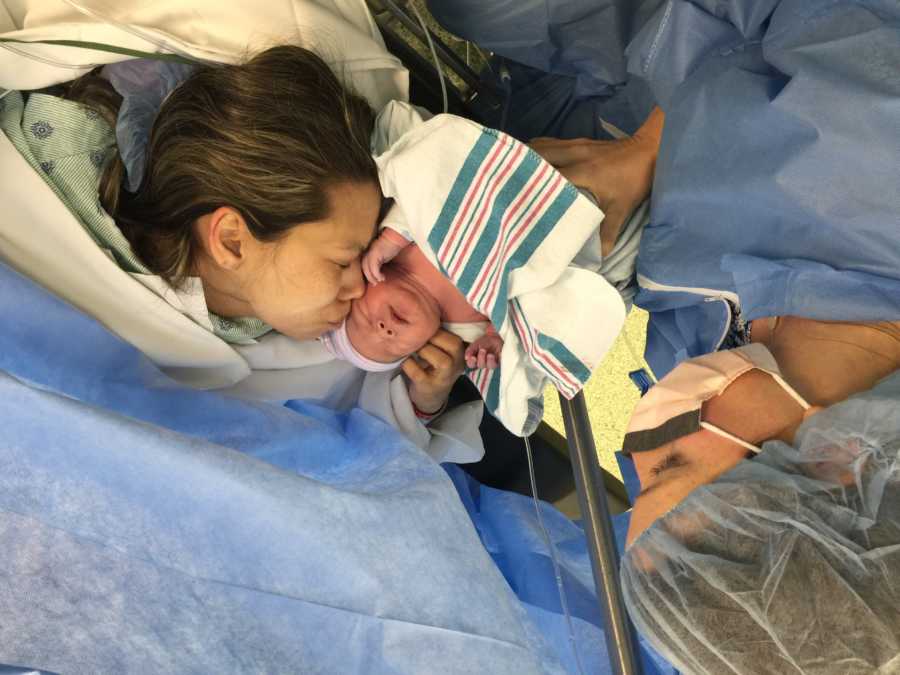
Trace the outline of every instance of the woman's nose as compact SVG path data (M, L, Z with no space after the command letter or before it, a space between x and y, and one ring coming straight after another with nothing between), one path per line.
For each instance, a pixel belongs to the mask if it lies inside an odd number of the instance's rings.
M346 275L343 281L340 293L338 297L340 301L351 301L362 297L365 291L365 281L359 264L352 264L346 271Z

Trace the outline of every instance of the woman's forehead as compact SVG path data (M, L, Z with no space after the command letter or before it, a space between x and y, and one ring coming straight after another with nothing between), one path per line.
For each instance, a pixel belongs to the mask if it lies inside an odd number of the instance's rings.
M367 227L374 229L377 224L381 212L382 200L380 189L375 183L348 183L335 184L328 189L329 213L328 219L339 225L344 225L352 227L362 222Z
M375 234L376 230L374 222L368 223L362 220L355 222L327 217L322 220L304 223L294 228L291 233L295 239L318 250L341 255L345 254L349 256L360 255L368 246Z

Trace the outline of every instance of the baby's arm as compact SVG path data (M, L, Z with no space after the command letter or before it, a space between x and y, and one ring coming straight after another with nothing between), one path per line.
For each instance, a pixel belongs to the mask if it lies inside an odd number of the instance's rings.
M362 260L362 269L367 280L373 285L385 280L381 270L382 265L388 262L398 255L411 242L400 233L389 227L384 227L375 240L371 243Z
M484 335L472 342L467 348L465 354L466 365L470 368L483 368L494 369L499 365L501 352L503 345L503 340L496 331L493 325L489 325Z

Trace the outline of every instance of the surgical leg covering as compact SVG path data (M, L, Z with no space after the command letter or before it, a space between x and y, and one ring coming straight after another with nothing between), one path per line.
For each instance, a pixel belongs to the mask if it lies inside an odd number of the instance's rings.
M0 307L11 320L0 334L0 554L0 601L5 619L0 625L0 662L65 673L176 672L236 672L411 673L436 672L543 673L564 673L554 652L484 549L450 481L438 465L385 424L359 411L340 414L296 401L289 407L249 403L177 386L127 343L4 266L0 268Z

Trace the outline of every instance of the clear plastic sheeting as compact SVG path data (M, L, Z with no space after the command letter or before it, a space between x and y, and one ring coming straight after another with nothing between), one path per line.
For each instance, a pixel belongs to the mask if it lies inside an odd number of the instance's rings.
M651 526L629 548L622 563L622 583L629 611L638 628L668 660L687 673L851 675L900 671L900 462L900 371L870 390L811 416L798 431L794 447L770 441L755 459L743 462L711 484L698 488L681 504Z

